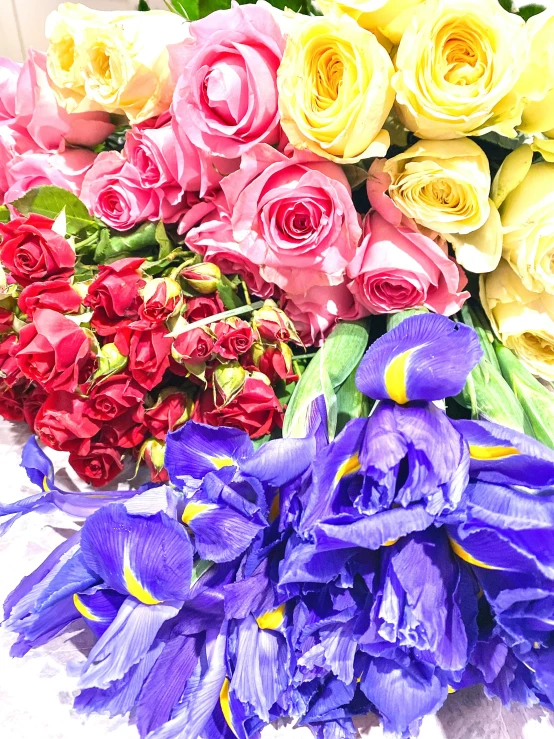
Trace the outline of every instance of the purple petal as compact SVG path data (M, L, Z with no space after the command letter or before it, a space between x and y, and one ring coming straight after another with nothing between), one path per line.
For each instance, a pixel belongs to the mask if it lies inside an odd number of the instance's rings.
M241 463L240 470L242 474L256 478L265 484L277 487L285 484L304 473L311 463L315 455L316 449L315 438L311 437L305 439L277 439L266 442L250 457Z

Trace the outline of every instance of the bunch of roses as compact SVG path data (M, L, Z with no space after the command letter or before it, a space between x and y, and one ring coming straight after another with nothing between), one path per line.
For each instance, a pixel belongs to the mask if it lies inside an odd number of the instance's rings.
M0 367L1 373L0 414L12 421L25 420L43 443L54 449L70 453L69 462L83 479L94 485L106 485L123 469L123 456L128 453L148 463L154 480L164 480L163 456L165 435L190 418L242 428L254 438L265 435L281 424L283 411L271 384L295 380L289 341L301 343L289 318L270 301L249 316L250 322L227 314L217 290L222 273L214 265L201 263L178 269L178 275L153 278L142 270L143 258L125 258L100 267L93 280L74 282L76 256L72 244L54 230L55 224L48 218L32 214L0 225L0 260L9 273L0 300Z

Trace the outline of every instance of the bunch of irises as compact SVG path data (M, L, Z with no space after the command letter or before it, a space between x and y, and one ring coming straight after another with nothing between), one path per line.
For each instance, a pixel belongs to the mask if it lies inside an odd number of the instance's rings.
M255 448L245 432L190 422L168 437L166 461L171 484L106 497L64 494L55 486L51 464L34 441L27 443L24 465L43 491L27 502L27 510L56 505L78 515L89 514L81 530L62 544L10 594L5 604L6 625L18 634L12 654L20 657L81 617L98 639L79 669L76 710L124 714L133 708L142 739L251 739L269 723L286 718L310 727L318 739L354 738L354 717L374 711L387 731L402 737L416 736L423 716L438 710L449 693L480 682L488 696L528 704L554 701L554 451L522 433L485 421L453 420L444 412L444 398L457 395L483 354L476 332L467 326L430 314L410 317L372 344L356 370L357 389L375 401L369 416L351 419L333 439L324 393L314 398L305 415L306 437L274 439ZM22 505L11 510L14 518L24 512Z

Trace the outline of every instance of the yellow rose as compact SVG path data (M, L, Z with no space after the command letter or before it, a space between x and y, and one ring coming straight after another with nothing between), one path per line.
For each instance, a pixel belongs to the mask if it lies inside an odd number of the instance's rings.
M382 44L391 48L399 43L403 33L413 17L414 9L425 0L318 0L318 6L325 15L338 11L350 16L362 27L374 33Z
M404 214L426 227L443 235L454 247L458 263L473 272L488 272L496 267L501 256L502 236L500 220L497 209L489 197L491 181L488 159L482 149L471 140L465 138L457 140L421 140L404 152L386 161L384 169L392 179L388 191L392 200Z
M554 296L554 164L544 162L533 164L531 147L523 146L510 154L505 160L496 177L492 194L498 204L504 233L502 255L517 273L528 290L538 293L545 291Z
M520 83L523 93L530 100L523 111L522 122L518 128L525 133L531 133L544 132L554 128L554 7L530 18L526 24L526 29L529 40L530 49L528 62L525 66Z
M389 135L382 127L393 105L394 95L391 85L393 67L388 54L372 33L363 29L349 16L329 17L307 17L298 15L291 26L283 58L278 73L279 102L282 126L292 145L300 149L308 149L324 157L340 163L352 163L364 158L384 155L389 147Z
M530 371L546 380L554 381L554 296L544 292L540 294L527 290L519 277L505 260L501 260L497 270L481 278L481 300L492 326L502 343L517 354Z
M514 126L520 123L524 100L516 85L527 56L527 39L522 18L504 11L496 0L428 0L414 13L414 19L402 37L395 59L396 72L393 79L399 114L404 124L420 138L447 139L496 131L507 136L515 136Z
M49 74L59 102L70 112L82 112L99 109L127 115L131 123L136 123L166 111L169 107L174 87L169 70L168 45L181 42L188 36L188 24L173 13L162 11L138 12L113 12L93 11L81 5L66 3L48 16L46 30L50 42L47 57Z
M535 136L532 146L533 151L540 153L547 162L554 163L554 129L547 131L542 135Z

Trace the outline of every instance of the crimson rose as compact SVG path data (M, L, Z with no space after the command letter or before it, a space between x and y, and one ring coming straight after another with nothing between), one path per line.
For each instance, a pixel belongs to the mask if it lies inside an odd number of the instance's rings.
M55 450L86 453L90 447L90 440L100 431L100 424L87 416L86 402L78 396L62 391L50 394L38 412L35 421L35 431L40 441Z
M225 306L217 293L213 295L202 295L188 299L186 305L185 316L189 323L193 323L197 321L219 313L225 311Z
M139 268L145 260L140 258L129 258L119 260L110 265L100 266L98 275L89 288L84 305L94 310L92 324L100 336L111 336L121 327L139 318L139 308L142 303L139 290L145 283Z
M246 381L243 390L225 406L216 406L212 389L208 389L202 394L193 414L193 420L215 426L230 426L245 430L253 438L258 438L268 433L275 427L281 427L283 420L283 410L271 386L258 378L248 377ZM217 398L218 402L222 402L221 398Z
M89 417L103 421L107 421L121 415L129 409L138 407L144 398L145 392L132 377L125 374L120 374L109 377L94 385L90 393L87 403Z
M29 318L33 317L35 311L41 309L48 309L56 311L60 313L77 313L82 305L82 298L72 286L67 281L56 279L45 282L40 282L34 283L24 288L19 297L18 301L18 305L21 311L26 314Z
M141 406L134 410L129 410L104 425L100 437L103 442L111 446L131 449L142 444L148 434L148 430L144 423L144 414Z
M154 407L146 409L144 413L144 420L152 436L161 441L165 440L167 433L173 431L185 422L190 417L192 408L192 403L186 394L177 390L167 389L163 393Z
M199 364L209 360L212 354L214 343L213 339L204 328L198 327L182 333L175 338L172 349L172 354L175 359L180 362L194 364Z
M0 393L0 416L9 421L18 422L25 421L23 401L21 393L18 390L18 388L8 388L1 392Z
M39 386L35 386L32 390L23 397L23 408L24 418L29 427L32 432L35 432L35 420L40 409L48 397L48 395L44 389Z
M69 463L82 479L89 484L96 487L100 487L105 485L112 481L123 469L123 464L120 452L112 447L104 445L100 443L92 443L88 451L83 454L72 453L69 457Z
M60 313L48 309L35 311L33 323L22 328L19 337L19 343L12 349L21 370L26 377L38 383L49 392L60 390L73 392L77 385L87 380L91 373L94 359L89 335L73 321Z
M252 345L255 337L250 324L236 317L215 324L212 328L216 336L216 341L214 347L214 352L224 359L236 359L239 355L248 351Z
M51 230L54 221L41 215L31 214L29 216L16 218L5 224L0 223L0 235L2 239L0 250L0 259L18 283L23 286L54 278L66 279L73 275L76 258L74 250L66 239Z
M17 347L17 337L14 335L9 335L0 342L0 388L9 387L13 387L17 382L23 378L17 359L12 355Z
M160 383L166 370L169 366L169 359L172 343L172 338L167 336L168 330L165 325L161 324L145 330L134 330L131 335L129 350L129 369L133 377L143 388L150 390Z

